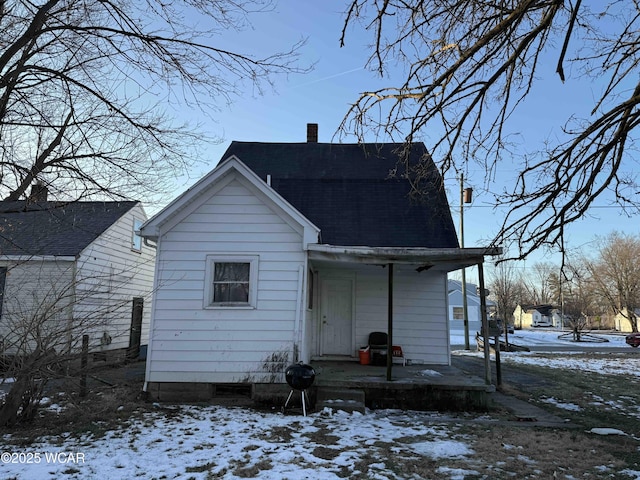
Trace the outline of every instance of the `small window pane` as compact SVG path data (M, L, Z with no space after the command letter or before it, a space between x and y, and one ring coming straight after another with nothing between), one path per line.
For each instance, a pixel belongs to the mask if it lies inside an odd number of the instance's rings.
M248 294L249 292L248 283L244 284L231 284L229 290L229 298L231 302L248 302Z
M213 299L214 303L249 303L249 283L250 263L228 262L226 263L216 263L214 266Z
M214 284L214 302L216 303L229 302L229 288L228 284Z
M456 320L462 320L464 319L463 308L464 307L453 307L453 318Z
M240 302L244 303L248 303L248 284L239 284L217 283L214 286L214 303L227 303L232 302L236 303Z
M249 263L215 263L214 282L223 281L229 282L232 281L237 281L248 282L249 278Z

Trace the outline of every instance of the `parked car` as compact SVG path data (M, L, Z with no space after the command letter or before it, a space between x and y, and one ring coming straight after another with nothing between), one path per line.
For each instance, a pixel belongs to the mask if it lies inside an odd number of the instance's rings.
M504 324L503 320L498 318L497 320L496 318L497 325L500 330L502 333L500 334L504 334ZM514 325L510 323L508 325L508 332L509 334L513 334L514 332Z
M627 335L625 339L626 343L632 347L636 348L636 347L640 346L640 332L638 332Z

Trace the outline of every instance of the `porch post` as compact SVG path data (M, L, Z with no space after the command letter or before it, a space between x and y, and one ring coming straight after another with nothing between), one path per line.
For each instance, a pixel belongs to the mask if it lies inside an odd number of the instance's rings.
M491 376L490 355L489 332L488 323L486 313L486 298L484 294L485 288L483 269L483 261L478 263L478 273L480 288L480 311L482 326L482 331L484 351L485 381L486 385L491 385Z
M387 381L392 381L392 348L393 342L392 338L393 330L393 263L389 263L388 266L388 325L387 329L388 333L387 356L387 362L386 377Z

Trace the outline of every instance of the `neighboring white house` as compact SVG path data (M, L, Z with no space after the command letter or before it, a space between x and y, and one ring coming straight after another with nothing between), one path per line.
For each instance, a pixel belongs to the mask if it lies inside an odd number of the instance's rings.
M633 331L631 322L630 322L627 309L625 307L622 312L615 315L614 320L614 326L615 330L622 332L628 333ZM640 318L640 309L636 309L635 312L636 318Z
M543 327L561 327L561 317L558 309L550 305L517 305L513 313L514 319L514 324L516 328Z
M408 181L388 176L397 163L397 145L320 144L312 139L306 143L270 143L232 142L219 166L141 227L142 235L158 243L157 264L145 389L160 399L163 387L179 381L197 384L283 382L285 366L296 361L329 360L357 360L359 348L367 345L370 332L391 330L393 344L402 346L405 356L416 363L450 364L450 350L447 316L447 271L482 262L485 254L496 254L497 249L460 249L438 171L434 164L425 183L435 186L420 200L410 198ZM427 155L423 145L416 144L410 162Z
M459 337L464 334L463 296L462 291L462 282L457 280L450 279L448 282L448 296L450 332L452 336ZM466 285L467 307L467 314L469 329L470 339L474 339L477 332L481 332L481 312L480 299L477 285L467 282ZM486 298L487 314L489 318L491 310L495 308L495 302Z
M37 346L59 352L75 351L79 348L84 334L88 334L90 351L97 352L127 349L130 357L143 353L148 342L150 308L145 306L152 296L155 249L145 244L136 231L147 218L140 202L62 202L30 201L0 202L0 327L0 353L10 355L30 352Z

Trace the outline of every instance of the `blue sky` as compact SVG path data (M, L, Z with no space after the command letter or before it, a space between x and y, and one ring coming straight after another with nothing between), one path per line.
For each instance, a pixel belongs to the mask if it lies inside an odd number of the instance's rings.
M348 32L346 47L340 49L339 42L343 21L343 2L321 2L309 0L282 0L274 12L252 15L253 30L226 33L221 42L238 52L258 56L286 49L304 36L309 39L302 51L301 64L316 64L310 74L277 78L273 91L268 86L262 96L248 89L245 95L214 114L215 121L206 121L205 128L208 134L222 138L222 143L205 147L209 162L190 173L190 179L176 183L176 196L215 166L232 140L275 142L301 142L306 140L306 123L319 123L319 142L339 141L333 137L343 117L360 92L394 84L394 78L381 79L364 68L367 59L369 38L364 31L352 29ZM559 134L561 125L569 115L587 116L599 86L587 80L572 81L562 84L555 73L555 56L537 73L539 78L529 100L513 119L509 130L520 143L522 151L532 150L544 139ZM473 165L465 173L465 185L474 188L474 203L465 206L465 247L484 246L497 231L504 217L505 210L494 210L491 206L491 192L499 192L513 183L514 167L507 159L497 170L494 183L486 183L484 171ZM601 200L591 217L568 228L570 247L589 251L594 235L605 235L615 229L634 234L638 233L637 218L623 217L619 208L608 207ZM455 224L459 226L459 182L452 171L446 175L449 199ZM540 253L533 254L526 264L542 260L557 260L558 256Z

